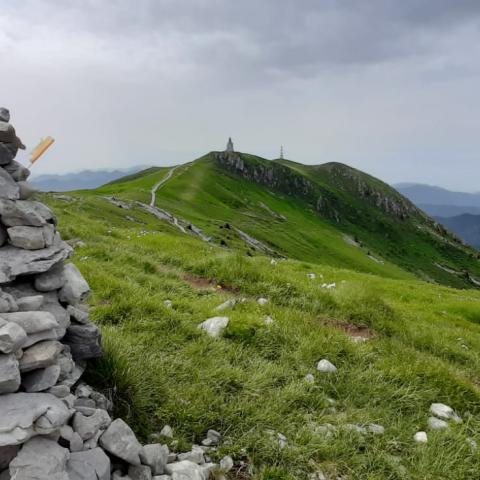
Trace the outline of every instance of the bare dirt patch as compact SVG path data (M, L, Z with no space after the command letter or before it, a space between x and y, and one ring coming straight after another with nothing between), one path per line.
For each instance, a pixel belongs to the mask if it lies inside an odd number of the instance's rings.
M320 320L325 324L341 330L348 334L353 340L358 341L366 341L376 336L375 332L367 326L363 325L356 325L351 323L328 317L319 317Z
M189 273L185 273L180 277L185 281L193 287L193 288L201 290L223 291L227 291L235 294L239 292L237 288L223 284L222 282L219 282L214 279L208 279Z

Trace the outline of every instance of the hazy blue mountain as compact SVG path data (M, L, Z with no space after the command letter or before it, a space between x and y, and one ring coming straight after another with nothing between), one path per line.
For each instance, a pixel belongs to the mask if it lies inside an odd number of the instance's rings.
M464 207L476 207L480 208L480 193L471 193L451 191L440 187L422 184L408 183L402 183L394 185L397 190L418 206L423 205L455 206ZM464 209L461 213L468 213Z
M464 214L480 215L480 207L470 206L443 205L423 204L421 203L416 205L425 212L432 217L453 217Z
M480 248L480 215L464 214L452 217L435 217L435 219L446 227L451 231L455 233L467 243L477 248Z
M77 172L58 175L44 175L32 176L30 179L31 183L40 191L47 191L60 192L85 189L93 189L127 175L132 174L145 169L147 166L136 166L125 169L107 170L85 170Z

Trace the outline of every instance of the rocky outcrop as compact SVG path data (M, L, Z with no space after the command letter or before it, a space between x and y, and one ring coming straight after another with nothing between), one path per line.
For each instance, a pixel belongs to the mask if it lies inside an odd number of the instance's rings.
M87 300L91 289L74 263L65 263L72 254L72 248L63 241L56 229L57 220L50 209L41 203L24 198L24 192L32 192L25 180L29 172L12 160L9 164L0 165L0 478L16 480L98 480L148 478L158 474L165 480L176 478L206 478L215 465L207 462L202 450L195 458L197 463L183 461L161 444L141 445L130 427L121 419L112 420L110 415L112 404L106 397L80 381L87 361L103 354L100 330L90 321Z

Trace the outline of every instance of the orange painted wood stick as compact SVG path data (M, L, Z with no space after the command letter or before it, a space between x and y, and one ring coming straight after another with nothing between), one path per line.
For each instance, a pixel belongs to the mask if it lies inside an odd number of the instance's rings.
M54 142L55 140L51 137L49 136L42 140L37 147L33 150L31 154L30 165L33 165L45 152Z

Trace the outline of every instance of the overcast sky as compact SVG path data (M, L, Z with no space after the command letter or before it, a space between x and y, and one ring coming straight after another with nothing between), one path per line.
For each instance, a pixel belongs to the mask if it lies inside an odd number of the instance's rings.
M312 165L336 160L359 168L390 182L415 181L468 191L480 191L480 0L253 0L0 0L0 104L11 109L12 121L24 142L32 149L42 136L51 135L58 140L50 152L34 167L37 173L67 172L85 168L124 167L140 164L169 165L192 160L208 151L222 149L231 135L237 149L275 159L283 143L287 158ZM27 161L27 153L20 153L18 159Z

